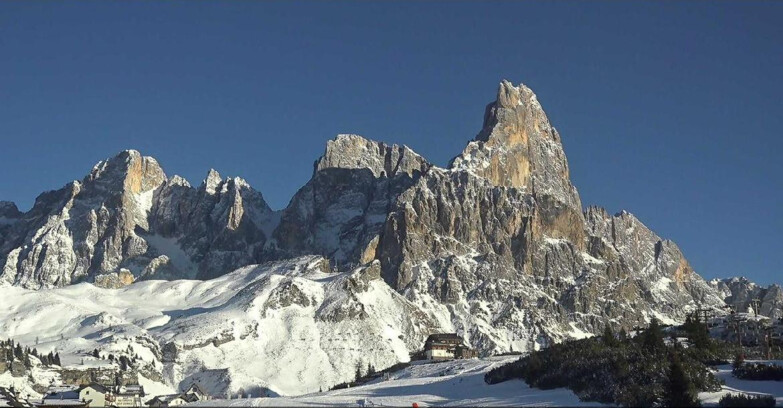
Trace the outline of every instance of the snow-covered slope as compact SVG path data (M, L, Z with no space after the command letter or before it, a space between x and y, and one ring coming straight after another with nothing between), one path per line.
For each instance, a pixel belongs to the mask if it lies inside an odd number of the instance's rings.
M0 332L25 344L36 344L40 351L58 350L63 357L63 364L75 369L108 366L108 362L87 355L97 347L101 354L137 355L142 372L173 388L201 381L214 392L227 396L241 391L289 395L315 391L353 378L357 364L382 368L407 360L409 351L419 348L430 330L428 318L381 280L377 263L346 273L331 272L326 261L319 257L305 257L258 266L249 266L210 281L144 281L119 289L105 289L86 283L61 288L36 291L5 285L0 303Z
M517 357L498 357L500 358L461 360L429 364L416 364L392 374L388 380L378 379L368 384L356 387L320 393L315 393L292 398L255 398L205 401L193 404L195 406L266 406L278 407L283 406L357 406L362 403L366 406L387 406L408 407L415 403L421 406L592 406L601 406L601 404L581 402L570 390L565 389L543 390L530 388L526 383L516 380L494 385L487 385L483 378L485 373L495 366L513 361Z

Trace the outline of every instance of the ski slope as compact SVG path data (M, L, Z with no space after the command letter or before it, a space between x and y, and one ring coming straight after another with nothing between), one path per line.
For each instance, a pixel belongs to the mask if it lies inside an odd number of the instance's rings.
M267 407L290 406L410 406L415 402L420 406L574 406L602 406L602 404L582 402L568 389L542 390L531 388L521 380L514 380L490 386L484 382L484 374L492 368L516 360L517 356L429 363L419 362L404 369L391 374L389 380L378 379L368 384L357 387L293 397L260 398L202 401L188 406L233 406L237 407L250 406Z
M753 381L738 379L732 375L732 365L722 365L717 367L716 377L725 382L722 390L717 392L703 392L699 394L699 398L704 406L717 406L720 399L723 395L740 393L752 395L767 394L772 395L776 398L777 406L783 406L783 382L777 381ZM780 365L783 365L783 361L763 361ZM762 361L752 361L756 363Z

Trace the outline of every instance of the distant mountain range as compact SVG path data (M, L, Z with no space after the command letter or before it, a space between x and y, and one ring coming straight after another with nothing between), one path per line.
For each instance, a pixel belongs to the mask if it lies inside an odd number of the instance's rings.
M696 307L720 309L729 304L744 310L758 298L762 315L783 318L783 293L778 285L763 288L739 278L706 282L693 270L675 242L663 239L626 211L613 215L598 206L585 209L572 182L561 140L531 89L502 81L495 101L486 106L482 130L446 168L435 166L406 146L389 145L353 135L340 135L328 142L323 156L316 161L313 176L281 211L270 210L262 195L241 178L223 177L212 169L197 188L178 176L168 177L155 159L130 149L97 164L85 178L39 196L31 210L22 214L13 203L0 202L0 281L12 295L0 300L0 332L30 342L37 337L46 338L46 346L77 354L97 348L118 353L130 346L142 359L145 374L173 388L213 370L222 370L209 382L227 393L262 383L265 391L288 394L316 391L351 378L358 363L382 368L404 360L433 332L460 332L469 344L487 354L542 347L550 343L599 333L606 325L629 328L656 319L669 323L680 321ZM40 321L45 314L67 309L67 319L52 327ZM251 369L241 364L249 355L258 366ZM161 281L193 278L205 281Z

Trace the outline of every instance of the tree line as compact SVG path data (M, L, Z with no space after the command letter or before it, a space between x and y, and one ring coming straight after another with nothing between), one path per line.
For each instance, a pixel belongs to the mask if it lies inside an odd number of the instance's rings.
M28 346L23 347L21 343L15 342L11 339L0 341L0 349L2 349L0 356L7 365L11 366L15 363L21 363L28 369L33 366L31 356L39 360L44 366L53 366L51 365L61 366L59 353L50 352L47 354L40 353L36 348L31 348Z

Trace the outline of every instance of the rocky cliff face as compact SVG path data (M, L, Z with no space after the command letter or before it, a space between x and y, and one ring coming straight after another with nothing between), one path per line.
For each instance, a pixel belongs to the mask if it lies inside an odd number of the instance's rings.
M283 211L280 223L273 233L274 240L267 246L267 258L283 258L307 254L319 254L327 257L338 265L364 264L376 258L378 241L391 208L400 194L412 186L431 166L426 160L405 146L392 145L371 141L355 135L340 135L328 142L324 155L316 162L313 177L294 197L288 207Z
M272 211L257 192L240 178L223 178L213 169L198 188L178 176L167 178L156 161L131 150L100 164L81 182L73 182L60 190L42 194L31 211L21 215L12 204L0 204L0 261L3 281L30 288L59 286L85 280L114 288L138 279L213 278L245 265L308 255L326 256L334 269L349 270L356 266L376 264L380 278L443 331L458 331L484 352L521 350L565 338L596 333L606 325L630 327L656 317L664 321L679 320L693 307L723 307L722 288L708 284L694 272L675 243L659 237L628 212L612 215L594 206L584 211L577 191L571 182L561 138L530 88L502 81L495 101L487 106L481 131L445 169L435 166L405 146L389 145L353 135L340 135L328 142L324 155L315 163L313 176L281 212ZM293 291L280 299L298 299Z
M152 276L174 278L217 275L241 265L252 263L254 245L262 247L264 238L261 225L271 212L261 196L240 179L221 179L212 173L201 189L193 189L179 176L168 180L157 161L130 149L96 165L82 181L73 181L61 189L41 194L29 212L21 214L8 204L3 206L2 239L0 243L0 262L3 266L1 280L29 288L55 287L86 280L114 287L130 283L135 279Z
M723 297L727 305L731 306L735 310L739 312L744 312L757 313L775 319L779 319L783 318L783 288L777 284L772 284L766 287L761 286L743 277L734 277L736 278L718 279L714 279L709 282L712 287L718 291ZM757 302L754 306L754 301Z

